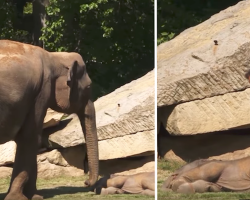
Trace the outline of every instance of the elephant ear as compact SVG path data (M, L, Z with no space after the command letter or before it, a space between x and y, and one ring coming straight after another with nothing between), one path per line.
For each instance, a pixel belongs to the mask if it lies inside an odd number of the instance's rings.
M78 63L79 62L75 61L74 62L71 68L69 68L67 78L67 85L71 88L73 88L74 82L76 82L77 69Z

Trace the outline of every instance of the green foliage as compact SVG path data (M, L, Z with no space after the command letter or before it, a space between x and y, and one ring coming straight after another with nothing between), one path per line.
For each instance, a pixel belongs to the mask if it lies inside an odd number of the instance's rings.
M27 41L27 37L28 33L25 31L15 30L13 27L13 23L15 23L15 10L13 6L11 5L9 1L0 1L0 39L4 39L17 40L23 42Z
M86 63L88 71L93 83L94 98L100 97L133 80L142 76L154 68L154 4L152 0L146 0L142 1L136 0L128 0L124 1L116 0L87 0L83 1L79 0L68 1L50 0L50 5L46 8L47 16L46 27L42 30L43 34L41 38L44 42L46 51L72 51L80 53ZM14 8L8 2L0 2L0 39L8 39L31 43L31 36L25 32L12 29L15 17ZM32 8L30 3L24 9L26 13L31 13Z
M45 48L51 51L75 51L80 53L83 57L87 65L90 76L94 83L94 96L98 97L110 92L122 85L135 79L140 77L152 69L154 64L154 17L153 2L149 0L145 1L134 1L130 0L124 1L113 0L113 1L102 0L86 1L83 4L81 0L67 1L63 1L51 0L50 5L47 9L48 16L47 27L43 30L43 34L42 38L45 42Z
M167 41L178 35L181 32L188 28L196 25L206 20L211 16L228 7L234 5L240 1L238 0L219 1L217 0L188 0L190 1L184 0L158 0L157 3L157 43L158 45L163 42Z
M63 1L51 0L50 5L47 9L49 19L47 22L47 26L44 30L42 38L45 42L46 49L53 51L77 51L82 55L88 67L88 70L94 83L94 96L98 97L110 92L116 88L126 83L143 75L152 69L154 64L154 33L153 4L150 0L144 1L121 1L115 0L111 1L103 0L85 1L83 4L81 0L67 1Z
M165 170L172 172L173 172L180 168L187 163L183 162L177 161L172 161L161 159L162 160L158 160L158 169Z
M28 14L32 14L32 3L27 3L25 7L24 8L24 13Z

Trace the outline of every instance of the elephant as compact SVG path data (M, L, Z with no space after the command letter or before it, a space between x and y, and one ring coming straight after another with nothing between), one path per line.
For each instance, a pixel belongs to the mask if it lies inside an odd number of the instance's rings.
M164 183L162 188L165 192L170 190L181 193L192 193L213 192L234 191L232 192L243 191L250 191L250 171L249 167L250 163L250 156L244 158L233 160L197 160L193 162L186 165L179 170L178 170L167 179Z
M94 187L96 194L106 195L109 194L136 194L149 195L154 196L155 194L155 177L154 172L144 172L140 173L131 175L111 175L105 176L98 180L95 186Z
M198 159L200 160L196 160L183 166L179 169L177 170L166 179L162 186L162 190L165 191L171 191L171 185L172 181L177 177L177 175L183 174L181 173L188 171L192 169L200 166L206 163L211 162L211 160L205 159Z
M96 121L94 105L90 98L91 94L91 81L86 70L86 66L82 58L78 53L70 52L49 52L39 47L8 40L0 40L0 133L0 145L11 140L15 141L17 145L15 158L10 185L5 200L16 200L43 199L43 197L37 194L36 179L37 181L37 163L36 159L39 145L41 140L42 127L46 112L48 108L60 112L68 114L76 113L79 118L86 142L88 159L89 175L89 179L85 181L85 185L92 186L98 181L99 169L99 160Z

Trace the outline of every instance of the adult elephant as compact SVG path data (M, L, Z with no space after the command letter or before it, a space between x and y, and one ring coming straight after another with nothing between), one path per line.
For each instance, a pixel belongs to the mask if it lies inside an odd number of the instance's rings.
M85 64L81 56L77 53L55 52L48 52L39 47L12 41L4 40L0 40L0 144L13 140L16 142L17 146L13 171L9 190L5 200L14 200L43 199L43 197L38 195L36 187L37 171L37 165L36 158L38 149L39 137L41 137L43 121L48 107L56 111L69 114L76 113L79 117L86 142L89 168L89 179L85 183L92 187L97 180L99 171L98 146L95 116L95 109L93 103L90 99L90 89L91 81L87 73Z

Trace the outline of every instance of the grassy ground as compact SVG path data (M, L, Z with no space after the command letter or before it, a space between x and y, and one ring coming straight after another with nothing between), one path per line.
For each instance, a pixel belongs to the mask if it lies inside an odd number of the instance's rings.
M89 192L86 188L83 187L83 180L86 180L87 177L55 177L57 178L39 179L38 178L37 187L38 185L39 194L43 195L45 200L79 200L98 199L107 200L111 199L126 200L140 199L142 200L147 199L151 200L155 199L152 197L141 195L120 194L103 196L97 195L93 192ZM4 178L6 179L0 179L0 200L4 199L5 196L9 185L10 179Z
M188 200L186 199L193 200L233 200L248 199L250 200L250 193L245 192L245 193L228 192L210 193L204 193L188 195L180 194L172 192L163 192L161 189L163 183L168 176L177 169L185 163L181 163L170 161L172 162L162 160L158 160L158 178L157 182L158 186L158 200Z

